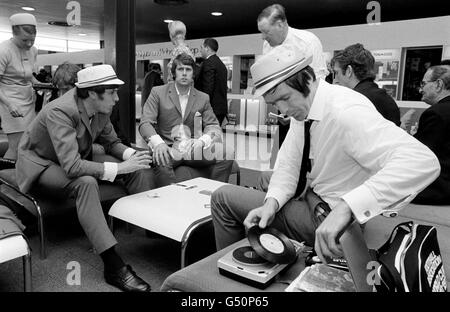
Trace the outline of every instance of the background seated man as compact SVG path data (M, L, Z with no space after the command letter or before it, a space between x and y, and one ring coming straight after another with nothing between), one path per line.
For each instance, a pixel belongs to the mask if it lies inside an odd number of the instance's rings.
M349 46L335 56L331 61L331 65L333 69L333 83L348 87L366 96L373 104L377 110L385 118L393 122L400 127L400 111L394 99L389 95L374 82L375 78L375 59L369 50L365 49L362 44L357 43Z
M294 46L280 45L257 60L251 68L251 73L255 83L256 95L263 95L266 103L274 105L283 113L303 122L303 132L296 127L290 130L298 132L287 137L279 154L279 165L272 176L267 193L230 185L224 186L214 192L211 199L211 207L217 248L221 249L243 238L245 234L245 229L255 225L261 228L271 225L289 237L315 247L315 251L324 263L328 257L342 257L342 250L337 240L340 234L355 220L361 224L391 209L400 209L437 177L439 173L439 163L436 157L427 147L398 127L381 116L366 97L348 88L329 84L322 79L316 80L314 72L310 66L312 56Z
M195 64L193 59L189 55L182 53L175 58L171 69L175 81L162 86L158 86L153 88L144 106L139 131L141 135L153 151L153 157L156 164L155 171L158 183L161 187L177 181L173 169L178 166L183 165L202 168L208 168L209 172L208 177L217 181L227 182L232 168L234 153L230 148L226 148L222 142L223 134L210 104L208 95L195 89L193 85L193 72Z
M423 112L419 120L419 124L415 138L430 148L436 155L439 160L441 167L441 171L439 177L416 197L413 202L419 204L446 205L450 204L450 65L439 65L430 67L426 72L421 83L420 91L422 95L422 100L431 106Z
M34 120L27 128L20 142L16 169L17 181L22 192L34 191L55 196L75 196L78 220L93 246L104 262L104 275L107 282L125 291L150 291L150 286L134 273L131 267L126 265L114 249L117 242L107 225L100 202L98 179L113 182L120 177L130 194L146 191L154 187L152 172L150 168L151 156L145 151L138 152L123 145L118 138L110 121L109 116L113 107L118 100L117 88L124 83L117 78L111 65L100 65L83 69L77 73L78 79L77 86L45 106ZM100 143L108 154L124 161L99 163L92 160L92 147L94 141Z

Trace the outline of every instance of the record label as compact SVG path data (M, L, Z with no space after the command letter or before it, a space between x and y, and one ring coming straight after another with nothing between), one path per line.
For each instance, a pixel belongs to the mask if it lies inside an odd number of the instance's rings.
M262 234L259 238L261 244L264 248L273 253L277 254L281 254L284 250L284 246L282 241L275 236L270 234Z
M239 263L247 265L258 265L266 263L267 261L258 255L251 246L242 246L244 247L237 248L233 251L232 255L233 259L234 260Z

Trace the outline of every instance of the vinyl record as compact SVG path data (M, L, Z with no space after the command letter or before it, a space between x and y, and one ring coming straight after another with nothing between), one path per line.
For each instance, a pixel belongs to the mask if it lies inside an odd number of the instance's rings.
M295 246L286 236L274 228L270 228L261 229L257 225L250 228L247 235L251 245L258 255L267 260L274 263L285 264L293 262L296 257Z
M268 261L259 256L251 246L242 246L244 247L237 248L233 251L232 255L233 259L234 260L239 263L247 265L258 265L266 263Z

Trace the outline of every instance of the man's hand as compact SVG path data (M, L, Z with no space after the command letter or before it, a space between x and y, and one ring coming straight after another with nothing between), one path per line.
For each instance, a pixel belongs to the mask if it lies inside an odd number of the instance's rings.
M205 144L202 140L196 139L193 139L189 140L189 143L187 147L186 154L191 155L193 155L196 150L202 150Z
M8 105L8 109L11 115L15 118L19 117L23 117L23 115L20 110L19 106L13 103L9 103Z
M278 209L278 202L273 198L268 198L264 204L264 205L254 209L250 211L244 221L245 228L249 228L255 225L259 225L260 228L264 228L272 223Z
M146 169L150 168L150 164L152 160L152 158L149 153L148 151L138 151L132 155L129 159L118 164L118 174L122 174L131 173L141 169Z
M326 257L331 258L338 258L343 255L341 246L338 242L338 236L343 233L345 229L349 226L352 220L352 212L348 205L342 200L329 214L317 229L315 233L315 251L323 263L326 263Z
M170 163L171 156L170 155L170 147L165 143L160 143L154 148L153 153L153 157L157 165L162 166L168 166Z

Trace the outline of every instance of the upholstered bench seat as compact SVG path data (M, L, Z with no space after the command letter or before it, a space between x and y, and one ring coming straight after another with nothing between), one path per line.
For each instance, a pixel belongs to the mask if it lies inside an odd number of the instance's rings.
M228 252L241 244L241 241L234 244L184 268L172 274L166 279L161 287L161 291L205 292L255 292L259 291L280 292L284 290L300 273L304 268L304 258L301 254L297 259L297 261L277 276L275 281L263 290L253 287L224 276L220 274L217 265L217 261Z

